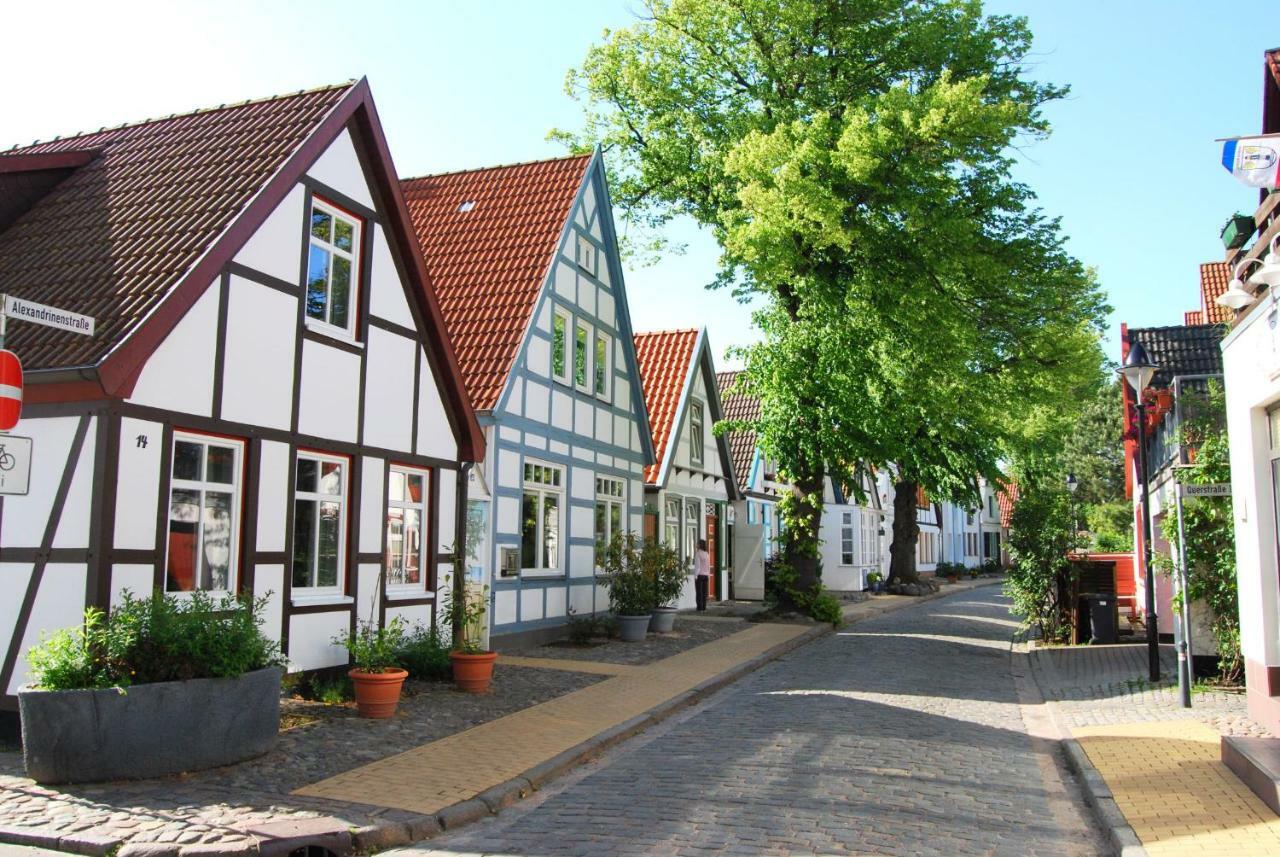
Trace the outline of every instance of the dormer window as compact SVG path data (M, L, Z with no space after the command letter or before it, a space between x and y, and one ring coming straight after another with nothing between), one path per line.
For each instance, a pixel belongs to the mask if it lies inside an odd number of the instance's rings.
M690 462L692 466L699 467L703 465L704 454L703 407L700 402L690 402Z
M358 253L362 223L360 219L319 198L313 198L310 215L308 264L305 311L308 322L348 338L354 338L358 299Z

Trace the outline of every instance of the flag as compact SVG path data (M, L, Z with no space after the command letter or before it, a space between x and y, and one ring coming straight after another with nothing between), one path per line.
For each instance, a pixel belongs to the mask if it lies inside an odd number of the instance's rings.
M1224 141L1222 160L1223 166L1245 185L1274 190L1280 183L1280 136L1241 138Z

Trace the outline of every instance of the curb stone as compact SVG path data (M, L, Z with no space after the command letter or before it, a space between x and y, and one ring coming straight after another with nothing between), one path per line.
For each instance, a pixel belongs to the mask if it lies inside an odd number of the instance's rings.
M1078 776L1084 787L1086 800L1102 827L1117 857L1148 857L1148 853L1142 845L1141 841L1117 805L1113 795L1102 776L1092 764L1080 743L1075 738L1065 737L1061 741L1068 767Z

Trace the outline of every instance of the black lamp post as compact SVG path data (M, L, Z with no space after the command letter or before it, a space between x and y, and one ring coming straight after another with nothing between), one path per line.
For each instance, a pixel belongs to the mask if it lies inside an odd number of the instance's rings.
M1079 487L1079 483L1074 473L1069 473L1066 478L1066 486L1069 492L1070 513L1072 529L1069 550L1073 553L1077 547L1076 543L1079 536L1079 530L1074 499L1074 495Z
M1134 342L1122 366L1119 371L1135 392L1137 416L1137 442L1141 490L1143 541L1144 545L1143 562L1146 591L1146 618L1150 681L1154 683L1160 680L1160 672L1154 574L1152 564L1152 533L1148 486L1148 474L1145 449L1145 406L1143 395L1157 368L1148 358L1141 344Z

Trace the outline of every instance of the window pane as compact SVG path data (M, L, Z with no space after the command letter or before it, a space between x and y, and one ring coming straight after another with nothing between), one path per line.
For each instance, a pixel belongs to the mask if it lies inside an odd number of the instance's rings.
M559 567L558 548L558 497L552 493L543 496L543 569L555 569Z
M207 449L207 460L206 481L224 484L234 484L235 458L235 450L229 447L209 445Z
M173 477L177 479L195 481L200 481L202 477L201 463L203 448L201 444L179 440L175 442L173 469Z
M166 571L166 590L171 592L192 591L196 588L196 571L199 559L199 545L200 491L177 489L172 491L168 531L168 563Z
M342 464L329 461L322 461L321 466L321 473L319 493L335 496L342 496Z
M608 518L606 509L607 503L598 501L595 505L595 540L598 546L607 542L609 538L607 527Z
M403 569L403 582L407 584L418 584L421 579L421 528L420 513L415 510L406 510L404 514Z
M586 328L580 326L576 328L575 338L574 361L574 380L576 384L584 387L587 383L588 335Z
M232 515L232 494L212 491L205 494L203 537L203 559L200 584L203 590L228 590L230 574Z
M523 494L522 503L521 567L528 569L537 568L538 494L527 492Z
M336 586L338 579L339 549L342 518L340 504L331 502L322 502L320 506L319 525L319 545L317 563L317 586Z
M423 499L424 477L420 474L407 474L407 496L408 500L416 504L421 503Z
M566 318L556 313L553 317L552 372L554 376L562 378L567 376L566 358L567 338L565 326Z
M594 390L596 394L604 394L606 390L606 380L607 343L605 337L598 335L596 341L594 371Z
M333 268L329 322L335 326L344 328L348 327L351 272L351 261L336 255L332 260Z
M391 501L404 501L405 497L404 484L405 486L405 474L393 470L389 472L388 483L388 499Z
M610 505L610 534L621 532L621 504L614 503Z
M353 244L354 228L352 223L341 218L335 218L335 233L334 244L339 248L348 252L352 252L353 248Z
M326 320L327 294L328 286L330 253L312 243L309 253L306 304L306 316L323 321Z
M327 212L313 207L311 218L311 234L315 237L327 242L332 243L332 216Z
M386 564L387 582L392 585L404 583L404 529L403 510L395 508L390 508L387 514L387 547Z
M292 587L307 587L312 585L315 556L314 544L315 532L316 502L312 500L299 499L295 501L292 582Z
M297 471L295 485L296 491L309 492L316 492L319 463L313 459L299 457L297 461Z

